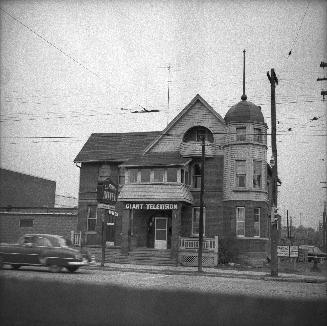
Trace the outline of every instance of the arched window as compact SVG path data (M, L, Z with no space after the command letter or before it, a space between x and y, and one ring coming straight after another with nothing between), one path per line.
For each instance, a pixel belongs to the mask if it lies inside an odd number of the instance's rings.
M200 142L201 140L202 142L202 138L205 137L205 140L212 143L214 140L213 135L211 131L205 127L200 126L196 126L189 129L188 129L184 135L183 140L183 142L196 141Z

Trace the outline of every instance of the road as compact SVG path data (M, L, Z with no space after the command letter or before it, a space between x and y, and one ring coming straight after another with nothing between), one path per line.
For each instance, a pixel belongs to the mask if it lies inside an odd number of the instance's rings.
M33 326L46 325L186 325L260 325L323 325L327 322L326 305L326 283L307 283L285 282L217 277L210 277L203 275L172 275L119 271L83 269L73 274L64 272L53 274L42 268L35 269L25 267L18 271L5 269L0 272L1 290L1 325Z

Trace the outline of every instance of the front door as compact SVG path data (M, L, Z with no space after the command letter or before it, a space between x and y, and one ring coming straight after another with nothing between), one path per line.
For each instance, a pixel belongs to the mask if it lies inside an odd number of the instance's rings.
M155 220L155 244L154 248L157 249L167 249L167 222L168 218L164 217L156 217Z
M109 214L108 222L106 224L106 245L109 246L114 246L115 230L115 221L114 216L113 216Z

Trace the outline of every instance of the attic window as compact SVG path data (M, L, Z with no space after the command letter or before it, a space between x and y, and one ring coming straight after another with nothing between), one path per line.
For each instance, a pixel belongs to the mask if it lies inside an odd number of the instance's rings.
M110 165L104 164L99 167L99 180L103 180L109 177L110 177L111 173L111 170Z
M206 141L213 143L214 140L212 132L208 129L204 127L200 126L196 126L189 129L188 129L184 135L183 140L183 142L197 141L198 142L202 141L203 136L204 137Z

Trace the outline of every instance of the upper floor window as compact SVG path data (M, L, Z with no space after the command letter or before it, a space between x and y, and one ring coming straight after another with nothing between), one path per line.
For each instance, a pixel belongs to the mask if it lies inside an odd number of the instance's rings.
M195 126L197 127L193 127L186 131L183 138L183 142L195 141L199 142L202 141L202 140L204 136L205 140L212 143L214 140L212 132L208 129L204 127L200 126Z
M119 185L124 185L125 183L125 170L124 168L120 168L119 171Z
M254 161L253 164L253 187L256 188L261 188L262 182L262 161Z
M138 170L136 169L130 169L129 172L129 183L135 183L137 182L137 178Z
M192 212L192 235L197 236L199 235L199 230L200 212L200 207L193 207ZM203 236L205 233L205 215L206 217L205 211L205 207L203 207Z
M237 160L235 161L236 165L236 186L239 187L246 187L246 161L244 160Z
M177 168L167 168L167 182L177 182Z
M156 182L160 182L160 183L164 182L164 169L154 169L154 177L153 181Z
M110 177L111 173L111 169L110 165L106 164L99 166L99 180L104 180L109 177Z
M192 172L193 172L192 179L192 187L195 188L200 188L201 186L201 165L199 163L195 163L197 164L194 164Z
M260 144L263 140L262 130L259 128L254 128L254 135L253 140L256 142L260 142Z
M236 207L236 236L243 237L245 236L245 207Z
M236 140L239 141L245 141L246 139L246 127L239 127L237 128L236 129Z
M260 208L254 208L254 237L259 237L260 235Z
M150 176L151 170L149 169L141 169L141 183L146 183L150 182Z

